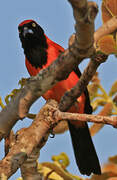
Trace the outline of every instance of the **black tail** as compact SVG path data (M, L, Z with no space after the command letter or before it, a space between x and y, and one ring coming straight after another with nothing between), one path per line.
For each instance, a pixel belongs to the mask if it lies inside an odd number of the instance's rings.
M69 128L70 132L75 155L76 161L77 164L81 173L88 176L92 173L97 174L101 174L101 171L99 161L93 144L88 127L87 123L86 122L86 126L80 128L76 128L75 126L70 123L69 124Z

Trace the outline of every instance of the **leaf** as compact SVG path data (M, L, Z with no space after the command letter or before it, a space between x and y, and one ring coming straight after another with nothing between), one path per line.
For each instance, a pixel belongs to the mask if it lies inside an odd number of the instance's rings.
M109 157L109 161L113 163L117 164L117 155L111 157Z
M90 128L90 132L91 136L93 136L97 134L104 126L104 124L100 124L94 123L93 124Z
M116 80L113 84L109 93L109 96L113 96L116 92L117 94L117 82Z
M88 85L88 89L90 97L91 102L96 96L97 98L97 95L99 88L100 81L98 77L98 72L96 72L91 81L92 83Z
M5 106L2 101L2 98L0 96L0 105L2 109L6 107Z
M117 176L117 164L111 163L110 162L106 164L105 163L102 169L103 174L104 173L107 172L111 172L115 175L113 176Z
M102 19L104 23L108 21L108 20L114 16L117 16L117 0L103 0L101 8L102 14Z
M110 172L104 172L106 173L102 173L101 175L93 175L90 180L106 180L111 177L115 177L115 174L114 174Z
M89 85L88 84L88 89L90 97L91 102L97 95L97 94L99 87L97 83L93 83Z
M117 54L117 49L116 42L113 37L113 35L109 35L111 34L103 36L98 42L97 45L99 47L96 49L104 53L105 54L109 55L110 54L114 54L112 53Z
M69 164L69 162L70 164L69 159L66 153L63 152L61 153L60 154L56 156L52 156L52 160L55 161L59 162L65 169Z
M106 7L110 12L112 16L116 16L117 14L117 0L106 0L106 4L105 2L106 6Z
M16 94L21 90L19 89L13 89L11 93L5 97L5 101L7 105L12 97L13 98L15 95L16 97Z
M48 162L44 162L40 164L39 163L39 167L41 164L42 169L41 167L41 171L40 170L39 168L39 172L41 172L44 174L44 177L47 177L48 173L52 172L49 176L49 178L53 179L54 180L82 180L76 177L77 178L74 178L66 171L61 167L59 163L54 163L56 162L52 163ZM53 169L53 172L52 171Z
M82 180L84 179L80 177L69 173L66 169L66 166L70 165L69 164L69 159L67 155L63 152L60 155L56 156L52 156L52 160L55 162L50 163L52 162L48 162L38 163L38 171L41 173L43 173L44 177L55 180Z
M104 106L105 102L105 100L101 98L100 100L99 98L97 99L91 103L91 104L93 108L93 112L94 111L100 106Z
M111 17L112 19L112 16L110 12L108 10L105 5L105 2L102 2L101 10L102 12L102 19L103 23L106 23Z
M26 83L27 79L25 78L21 78L23 79L19 80L18 85L22 86L20 87L23 88Z

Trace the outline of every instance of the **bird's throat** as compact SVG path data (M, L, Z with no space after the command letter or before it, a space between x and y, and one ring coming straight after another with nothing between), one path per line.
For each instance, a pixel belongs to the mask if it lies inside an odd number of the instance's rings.
M25 50L24 48L24 52L28 60L33 67L38 68L42 68L44 64L45 65L47 62L47 52L46 48L45 48L38 46L29 50Z

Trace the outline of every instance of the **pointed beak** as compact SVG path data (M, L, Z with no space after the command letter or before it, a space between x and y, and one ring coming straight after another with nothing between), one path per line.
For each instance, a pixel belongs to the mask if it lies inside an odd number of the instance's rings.
M32 34L35 33L31 30L33 29L28 29L27 27L24 27L23 31L23 35L24 37L28 34Z

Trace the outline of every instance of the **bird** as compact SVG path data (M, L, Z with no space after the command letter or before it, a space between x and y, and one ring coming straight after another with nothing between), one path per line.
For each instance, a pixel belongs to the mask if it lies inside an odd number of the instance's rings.
M19 36L23 50L24 50L25 62L26 67L30 76L36 76L40 71L41 70L48 67L51 63L55 61L60 54L65 51L64 48L55 42L48 38L43 29L37 22L31 19L27 20L25 20L18 25ZM88 126L86 122L77 121L69 121L68 124L69 129L71 137L72 144L74 152L76 163L81 174L89 176L91 173L99 175L101 174L101 169L98 157L90 134ZM64 94L67 91L73 87L78 82L81 75L81 73L78 67L77 67L73 69L73 70L70 74L67 79L60 81L44 94L43 95L44 99L46 100L53 99L57 101L59 103L61 98ZM91 114L92 112L92 108L90 104L89 94L87 88L86 88L82 94L76 101L73 106L69 108L68 112L77 113L84 113Z

